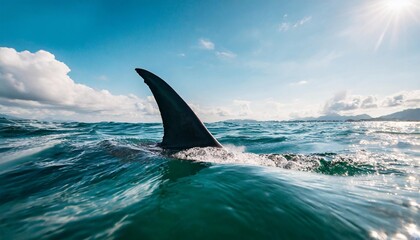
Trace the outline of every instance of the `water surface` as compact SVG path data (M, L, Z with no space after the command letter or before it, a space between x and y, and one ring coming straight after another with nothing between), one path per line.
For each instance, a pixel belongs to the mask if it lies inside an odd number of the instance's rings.
M222 122L207 124L208 128L226 148L222 149L205 148L191 149L176 153L163 151L155 145L162 139L163 130L161 124L50 122L0 119L0 218L0 239L240 239L338 239L395 238L420 239L420 122Z

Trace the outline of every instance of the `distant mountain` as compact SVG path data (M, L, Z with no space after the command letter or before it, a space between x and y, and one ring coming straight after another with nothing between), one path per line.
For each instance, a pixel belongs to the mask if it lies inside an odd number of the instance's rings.
M298 120L309 121L349 121L353 120L354 121L363 120L367 120L372 119L372 117L366 114L357 115L353 116L347 116L336 114L329 114L331 115L326 115L315 118L312 117L300 119Z
M415 108L417 109L409 109L398 112L391 114L383 116L376 118L378 120L393 120L412 121L420 121L420 108Z
M325 116L315 117L311 117L307 118L297 119L295 120L302 121L360 121L364 120L371 121L391 120L408 121L420 121L420 108L415 108L417 109L409 109L394 113L375 118L373 118L370 116L366 114L357 115L353 116L346 116L337 114L323 115Z

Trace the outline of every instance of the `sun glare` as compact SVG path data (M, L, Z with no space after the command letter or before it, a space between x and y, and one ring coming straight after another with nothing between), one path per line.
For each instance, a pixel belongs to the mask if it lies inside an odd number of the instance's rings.
M384 3L386 4L386 8L390 11L398 13L402 11L408 10L413 4L413 0L388 0Z
M366 1L366 4L363 4L355 16L362 31L356 33L375 39L374 50L378 50L384 42L394 46L401 44L401 41L414 26L415 25L420 24L420 0L374 0L370 1Z

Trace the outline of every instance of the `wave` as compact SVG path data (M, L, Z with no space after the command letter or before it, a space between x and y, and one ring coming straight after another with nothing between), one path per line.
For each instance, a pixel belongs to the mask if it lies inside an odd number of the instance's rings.
M209 128L226 148L194 148L176 152L164 151L155 144L161 140L163 133L162 124L94 123L57 123L23 120L4 121L0 119L0 161L8 161L0 165L0 239L40 239L111 238L122 239L139 238L150 239L187 238L296 239L325 238L338 239L344 236L353 239L419 237L418 227L420 206L418 201L419 157L417 134L418 123L391 126L397 132L415 132L404 135L376 134L373 130L384 130L383 123L287 123L271 122L250 124L240 123L211 123Z
M378 159L373 156L368 156L368 153L361 152L354 154L320 153L308 154L292 154L288 153L284 154L257 154L244 152L245 147L228 146L224 148L215 148L211 147L201 148L193 148L173 153L170 157L181 159L218 164L230 164L253 165L276 167L293 170L319 173L327 175L348 176L372 174L395 174L404 175L405 172L397 168L393 168L388 165L382 163L386 156Z

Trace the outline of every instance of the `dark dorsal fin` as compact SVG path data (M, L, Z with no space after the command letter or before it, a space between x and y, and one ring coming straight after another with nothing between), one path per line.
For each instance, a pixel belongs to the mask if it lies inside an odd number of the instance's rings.
M136 72L142 77L151 90L158 105L162 118L164 129L164 135L161 147L168 149L177 149L175 150L197 147L221 147L220 143L215 139L188 105L165 81L147 70L136 68Z

